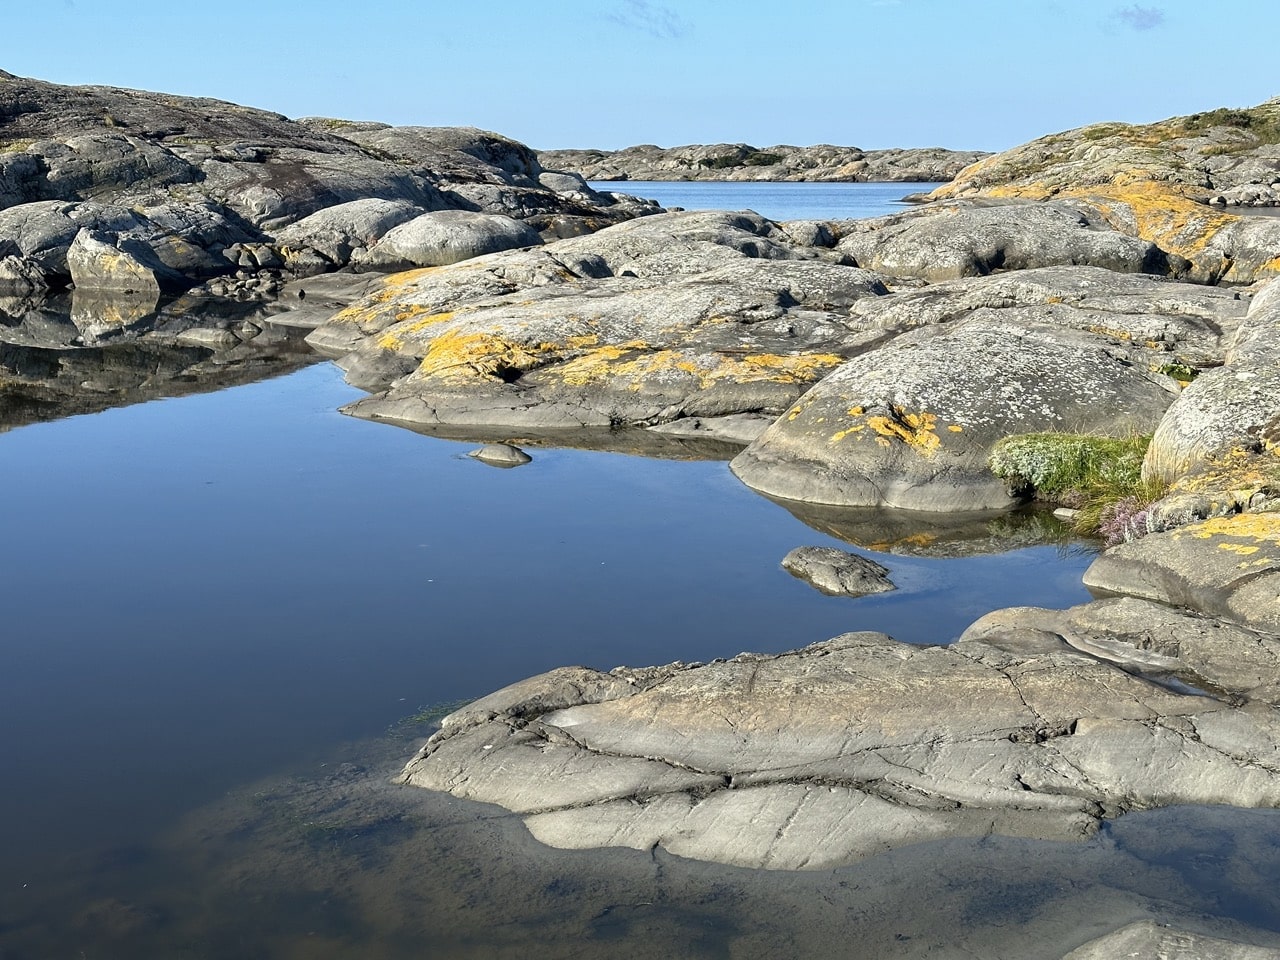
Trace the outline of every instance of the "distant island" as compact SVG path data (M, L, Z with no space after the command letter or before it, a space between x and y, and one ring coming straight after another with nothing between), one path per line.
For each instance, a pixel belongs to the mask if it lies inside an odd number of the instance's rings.
M979 151L964 151L935 148L863 150L854 146L815 145L802 147L783 145L760 148L743 143L665 147L638 145L615 151L587 149L540 150L539 159L546 168L573 172L593 181L691 181L950 182L964 168L989 154Z

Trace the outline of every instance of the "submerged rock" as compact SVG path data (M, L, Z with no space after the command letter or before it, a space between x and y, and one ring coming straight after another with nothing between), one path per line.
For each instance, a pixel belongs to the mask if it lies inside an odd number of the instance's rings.
M1251 945L1184 930L1174 929L1147 920L1131 924L1119 930L1090 942L1064 956L1062 960L1113 960L1117 958L1156 958L1160 960L1277 960L1280 956L1280 949Z
M468 453L468 456L494 466L505 467L519 466L532 462L532 457L514 445L502 443L490 443Z

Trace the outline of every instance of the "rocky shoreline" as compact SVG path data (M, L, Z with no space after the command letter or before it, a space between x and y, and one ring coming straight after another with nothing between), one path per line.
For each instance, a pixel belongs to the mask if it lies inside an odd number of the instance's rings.
M592 181L693 181L860 182L915 182L934 183L952 180L961 170L989 154L979 151L961 151L932 148L862 150L856 147L821 145L802 147L783 145L760 148L744 143L663 147L642 144L615 151L589 150L546 150L538 152L539 160L552 169L569 171Z
M821 870L931 838L987 836L1081 839L1122 813L1182 803L1280 807L1280 219L1241 215L1280 184L1280 101L1137 127L1099 124L975 161L916 209L875 220L774 222L750 213L664 212L642 200L590 190L579 173L550 172L530 149L489 132L288 118L224 103L102 88L68 88L0 75L0 385L28 420L85 402L85 362L110 370L121 350L184 349L179 378L297 330L371 396L346 408L355 416L487 442L652 437L657 445L709 438L738 451L731 469L752 488L802 511L876 510L999 515L1037 492L1030 477L996 476L990 457L1004 439L1029 434L1151 435L1141 472L1148 495L1115 521L1119 537L1085 575L1100 599L1066 611L1019 608L988 613L951 646L911 647L882 634L853 632L782 654L747 653L722 662L594 670L569 666L494 693L451 715L406 768L402 781L507 807L544 843L565 847L625 846L750 867ZM49 320L48 300L71 287L70 324ZM134 386L111 381L93 403L128 402ZM210 323L194 319L211 304L253 306ZM753 177L773 164L742 162Z

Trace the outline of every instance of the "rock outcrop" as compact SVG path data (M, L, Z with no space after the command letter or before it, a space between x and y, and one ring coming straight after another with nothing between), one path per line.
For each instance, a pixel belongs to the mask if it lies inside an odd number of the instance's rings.
M277 114L213 100L97 86L69 87L5 75L0 80L0 239L17 247L0 255L17 255L39 266L47 285L118 288L118 250L145 265L156 258L175 274L160 285L184 288L234 271L279 271L304 276L342 267L408 219L437 213L505 218L506 245L537 242L542 231L553 237L583 233L657 208L588 191L556 191L538 182L544 171L531 150L502 136L469 128L393 128L382 124L316 119L296 122ZM81 250L81 269L70 275L65 257L81 228L99 232L105 262L90 266ZM394 247L361 259L365 265L395 267L423 260L411 244L408 255ZM443 243L454 259L492 248L500 231L493 220L485 242ZM425 262L450 262L437 253Z
M1280 177L1280 101L1279 97L1251 109L1223 109L1142 125L1103 123L1051 135L976 162L930 196L935 200L1016 198L1035 200L1075 198L1089 205L1118 230L1154 243L1166 254L1188 261L1187 277L1204 282L1246 283L1280 274L1280 218L1247 216L1252 208L1275 205Z
M1280 721L1272 699L1249 700L1250 709L1161 681L1179 657L1148 653L1098 626L1049 628L1035 611L1011 622L979 623L951 647L910 647L880 634L852 634L779 656L747 655L707 665L612 671L559 670L507 688L450 716L403 773L406 782L502 805L522 815L534 836L555 847L660 846L683 856L776 869L825 869L924 838L997 834L1065 839L1086 837L1104 816L1179 802L1275 806L1280 800L1280 765L1274 744ZM1206 626L1189 616L1170 628L1190 651ZM1250 694L1262 692L1249 676Z
M539 159L549 168L574 172L593 181L669 181L676 180L871 182L941 182L951 180L958 172L987 154L979 151L957 151L934 148L873 150L825 145L802 147L780 145L761 149L743 143L665 147L639 145L616 151L584 150L540 150Z
M781 655L745 654L717 663L600 671L568 667L512 686L451 715L404 772L403 781L501 805L523 817L534 837L561 847L629 846L754 867L823 869L928 838L998 834L1073 839L1128 811L1184 803L1280 807L1280 482L1275 335L1280 220L1224 213L1227 194L1242 196L1275 172L1276 101L1253 111L1215 113L1143 128L1087 128L976 163L922 209L870 222L780 225L702 217L697 229L714 228L714 252L672 232L663 246L694 271L667 270L669 286L730 280L739 292L771 271L794 282L808 270L831 292L843 271L870 270L882 288L772 304L808 351L826 349L836 358L731 464L738 477L804 516L819 504L865 505L865 514L832 513L832 531L877 549L927 552L940 537L884 521L884 506L949 511L1007 507L1016 498L986 465L998 439L1035 431L1155 434L1145 468L1156 499L1126 521L1134 539L1101 553L1084 580L1106 598L1063 611L1013 607L981 617L952 646L910 647L881 634L853 633ZM443 271L415 280L431 292L420 313L474 311L491 331L499 320L484 310L529 296L531 260L499 254L481 276ZM545 289L586 282L615 319L647 301L644 284L668 259L635 256L628 276L610 252L600 280L584 281L584 250L561 243L541 248L573 274L540 281ZM368 342L413 321L410 304L390 289L361 307L354 332L332 323L317 336L360 357ZM435 376L436 334L373 409ZM1194 942L1133 928L1078 955L1136 944L1173 952ZM653 422L695 413L692 400L663 394L665 409L613 406L610 416ZM693 222L659 217L591 237L606 252L626 236ZM597 396L624 382L638 394L660 389L625 365L590 383ZM970 519L959 537L998 544L1003 534ZM446 386L430 382L413 403L434 407ZM1193 941L1211 953L1234 956L1235 945ZM537 361L527 397L544 402ZM755 320L740 298L730 316ZM819 326L795 326L819 308ZM522 368L504 384L521 390ZM470 373L503 369L469 362Z
M774 224L754 214L682 213L642 218L584 237L391 278L382 289L340 313L308 338L318 349L336 355L354 383L385 392L348 408L357 415L412 424L516 427L526 431L641 425L751 413L779 414L813 383L866 343L865 330L846 321L847 306L861 298L883 296L888 290L876 274L842 265L827 249L797 246Z

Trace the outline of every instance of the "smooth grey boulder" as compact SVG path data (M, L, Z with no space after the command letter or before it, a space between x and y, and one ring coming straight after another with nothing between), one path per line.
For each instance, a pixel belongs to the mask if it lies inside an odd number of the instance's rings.
M518 447L510 444L500 443L488 443L467 455L490 465L501 467L513 467L523 465L532 461L532 457Z
M896 588L889 578L887 568L869 559L835 548L806 546L793 549L780 561L783 569L827 595L857 597L891 591Z
M525 680L451 716L403 771L404 782L500 805L522 815L534 836L555 847L662 847L681 856L773 869L825 869L927 838L1000 834L1060 839L1085 838L1106 815L1177 803L1280 804L1280 713L1263 701L1238 710L1224 700L1180 692L1070 646L1058 636L1026 626L944 647L909 647L880 634L851 634L778 656L747 654L713 664L599 672L575 668Z
M996 441L1013 434L1049 430L1119 434L1152 430L1173 398L1166 386L1134 363L1126 350L1097 335L1047 323L1037 308L979 309L960 322L912 330L876 350L850 360L810 390L730 464L735 474L752 488L769 496L825 504L953 511L1008 507L1014 500L1004 482L992 474L986 462Z
M1145 919L1129 925L1112 933L1091 941L1065 955L1062 960L1117 960L1121 958L1135 958L1155 960L1279 960L1280 949L1251 945L1185 930L1173 929Z
M293 273L326 272L345 266L349 262L354 251L366 249L377 243L389 230L422 214L423 209L407 201L368 198L335 205L322 209L276 232L274 242L281 252L284 265L291 266L307 253L318 255L317 269L310 271L294 269Z
M1168 532L1154 533L1107 550L1085 571L1084 582L1091 590L1108 594L1138 597L1190 609L1255 629L1280 632L1280 512L1239 514L1189 524Z
M872 220L845 222L845 234L836 247L864 267L900 277L914 277L933 282L988 274L996 270L1019 270L1058 265L1089 265L1124 273L1175 273L1181 268L1153 243L1115 231L1097 211L1083 203L1064 201L1033 203L1011 201L1006 203L938 205Z
M1144 462L1144 476L1172 483L1193 469L1235 454L1262 454L1280 472L1280 281L1270 280L1253 297L1248 313L1227 345L1224 366L1201 373L1176 399L1155 431Z
M558 193L579 193L589 196L596 195L594 190L589 186L584 178L577 174L554 171L544 171L538 176L538 181L541 186Z
M1137 348L1147 348L1146 366L1156 368L1176 361L1186 364L1219 364L1223 359L1226 343L1246 314L1250 302L1229 289L1182 282L1144 274L1122 274L1096 266L1054 266L1012 271L929 284L918 289L901 289L890 297L851 304L850 314L889 331L960 321L979 308L1042 307L1041 320L1089 332Z
M83 229L78 233L67 253L68 268L73 282L78 289L108 291L124 293L158 293L162 290L179 289L184 285L181 276L167 267L150 246L133 237L120 237L97 231Z
M445 265L504 250L541 245L542 241L538 233L527 225L505 216L463 211L440 211L421 215L391 229L374 245L354 258L355 262L363 266L389 270Z

